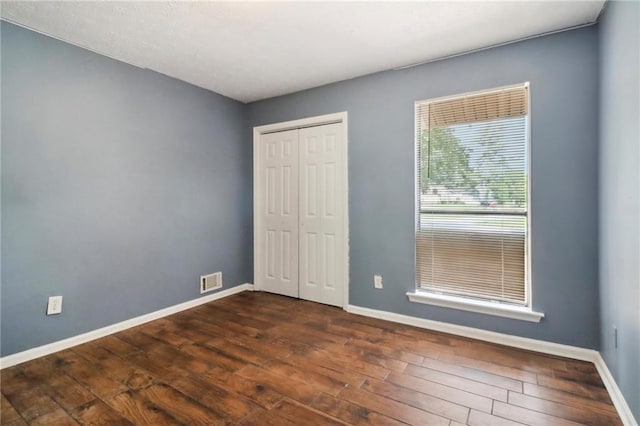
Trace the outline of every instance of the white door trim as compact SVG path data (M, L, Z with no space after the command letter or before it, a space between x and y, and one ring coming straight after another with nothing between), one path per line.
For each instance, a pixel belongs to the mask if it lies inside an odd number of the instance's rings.
M344 249L343 269L344 273L344 287L343 310L349 305L349 234L348 193L348 112L342 112L259 126L253 127L253 182L254 222L254 282L256 290L262 290L260 285L261 267L261 262L257 261L264 255L261 250L261 235L260 230L262 226L260 213L262 206L260 205L261 187L256 181L259 174L259 142L262 134L334 123L342 123L343 139L345 148L344 174L343 202L344 210L345 232L341 242Z

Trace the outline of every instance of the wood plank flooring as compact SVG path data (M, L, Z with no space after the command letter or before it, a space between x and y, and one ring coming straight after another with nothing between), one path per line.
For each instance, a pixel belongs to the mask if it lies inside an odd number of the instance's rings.
M1 425L133 424L290 425L518 425L617 425L622 424L593 364L524 351L345 313L340 309L266 293L245 292L1 371Z

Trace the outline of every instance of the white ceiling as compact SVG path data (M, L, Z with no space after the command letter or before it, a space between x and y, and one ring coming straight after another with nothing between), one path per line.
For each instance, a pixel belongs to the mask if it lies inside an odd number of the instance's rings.
M592 1L522 1L500 2L477 1L367 2L150 2L146 1L114 2L61 1L54 2L1 2L1 15L3 19L134 65L159 72L244 102L259 100L376 72L444 57L507 42L595 22L604 4L604 0Z

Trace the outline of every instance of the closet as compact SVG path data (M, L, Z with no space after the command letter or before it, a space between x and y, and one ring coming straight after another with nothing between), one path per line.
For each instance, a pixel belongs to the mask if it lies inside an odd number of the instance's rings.
M254 244L255 286L260 290L342 307L346 305L347 277L347 232L347 182L346 113L254 128Z

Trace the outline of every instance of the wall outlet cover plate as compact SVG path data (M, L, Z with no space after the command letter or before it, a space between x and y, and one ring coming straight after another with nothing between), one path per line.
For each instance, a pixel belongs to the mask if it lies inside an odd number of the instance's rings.
M53 297L49 297L47 309L47 315L61 314L62 310L62 306L63 296L51 296Z

